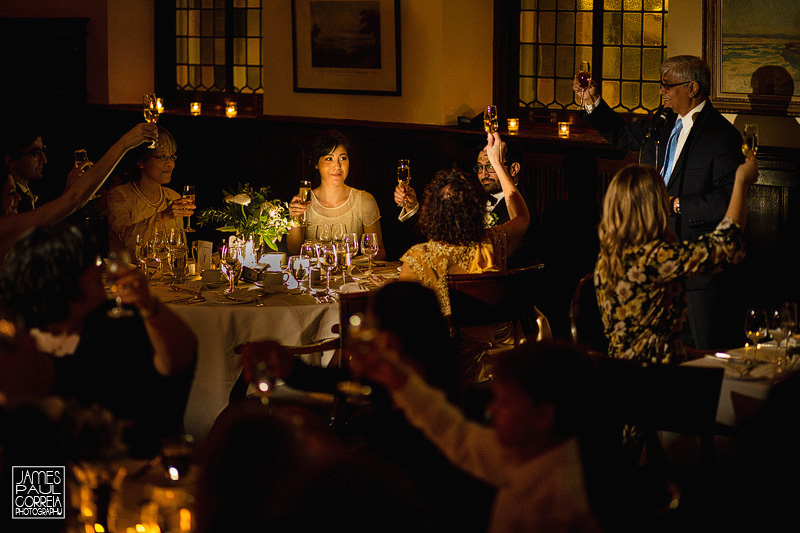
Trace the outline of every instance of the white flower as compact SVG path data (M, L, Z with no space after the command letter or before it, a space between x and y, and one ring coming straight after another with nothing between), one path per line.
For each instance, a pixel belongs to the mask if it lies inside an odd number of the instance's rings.
M244 193L240 193L236 195L230 195L225 198L225 202L230 203L235 203L240 205L247 206L252 202L250 196Z
M628 270L627 274L627 278L630 282L635 283L643 283L646 279L643 267L639 265L635 265Z
M631 284L621 279L616 286L615 291L620 301L624 302L629 299L632 295Z

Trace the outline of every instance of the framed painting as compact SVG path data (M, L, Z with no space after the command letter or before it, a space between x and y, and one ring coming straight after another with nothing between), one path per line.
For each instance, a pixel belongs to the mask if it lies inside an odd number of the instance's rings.
M711 98L716 108L724 112L800 116L800 3L795 0L706 0L705 21L705 44L706 60L711 68L712 80Z
M292 0L293 35L294 92L385 95L400 96L401 90L399 4L399 0Z

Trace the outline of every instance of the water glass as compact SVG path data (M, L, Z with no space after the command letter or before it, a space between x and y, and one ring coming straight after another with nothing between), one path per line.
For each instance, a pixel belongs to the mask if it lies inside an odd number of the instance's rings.
M378 238L376 233L363 233L361 240L361 252L368 256L369 260L369 264L368 269L370 272L372 269L372 258L378 253L379 249Z

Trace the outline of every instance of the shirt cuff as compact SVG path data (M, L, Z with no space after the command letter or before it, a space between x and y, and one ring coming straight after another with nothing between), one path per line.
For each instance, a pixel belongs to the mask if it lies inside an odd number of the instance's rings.
M585 111L587 115L591 113L599 103L601 99L602 98L599 98L590 104L586 104L585 109Z
M397 219L401 222L405 221L416 214L419 209L419 203L417 202L413 209L409 210L404 206Z

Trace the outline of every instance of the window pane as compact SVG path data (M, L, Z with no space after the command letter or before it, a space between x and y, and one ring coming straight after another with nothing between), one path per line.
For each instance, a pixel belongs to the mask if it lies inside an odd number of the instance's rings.
M225 37L225 17L224 10L217 10L215 13L215 26L214 35L218 37Z
M644 15L644 24L643 45L648 46L660 46L662 43L662 23L663 17L660 13L656 14L649 13Z
M234 50L233 51L234 56L233 59L235 65L241 65L245 64L246 60L246 40L243 38L234 38L233 41Z
M181 36L185 36L187 33L187 12L184 10L176 10L176 35Z
M540 46L539 62L537 76L555 76L555 46Z
M246 0L234 0L233 4L235 8L241 8L246 7Z
M622 63L622 78L629 80L640 80L640 66L641 56L639 48L625 47L623 48Z
M540 0L539 5L539 9L542 10L555 10L556 6L555 0Z
M221 90L225 89L226 79L226 73L225 66L215 66L214 69L214 80L215 84L213 88L216 88L217 90Z
M579 69L580 63L582 61L589 61L591 65L592 57L592 47L576 47L575 68L576 73Z
M607 10L620 10L622 7L622 0L604 0L604 9Z
M260 36L260 10L252 9L247 10L247 35L251 37L256 37Z
M261 6L261 0L248 0L247 5L252 8L260 8Z
M186 1L187 0L177 0L176 5L177 8L184 8L187 6Z
M544 105L548 105L554 101L554 79L540 78L537 83L538 91L538 95L537 100Z
M200 64L200 38L188 38L188 62L192 64Z
M571 10L575 8L575 0L558 0L558 9L563 10Z
M555 13L551 12L540 13L538 31L539 33L538 42L543 43L551 43L555 42L555 30L556 24Z
M604 16L603 40L604 44L617 45L621 45L621 25L622 19L620 13L605 13Z
M176 68L176 83L178 88L182 88L186 86L188 82L188 68L184 65L178 65Z
M215 45L215 52L214 63L218 65L225 65L225 40L221 38L214 39Z
M200 33L200 12L197 10L188 10L188 35L194 36L198 36Z
M261 71L260 66L248 66L247 69L247 86L253 90L257 89L261 87Z
M524 77L526 78L520 78L519 89L521 102L525 104L526 106L533 102L535 98L535 95L533 87L533 78Z
M187 38L176 38L176 63L187 63L188 61Z
M572 87L572 79L567 80L563 79L561 80L556 80L556 100L561 106L566 107L573 103L575 99L575 94Z
M610 107L614 108L618 106L620 101L619 94L619 82L613 81L604 81L602 84L602 94L603 98Z
M628 109L632 109L638 106L640 102L640 87L639 83L629 82L622 82L622 105Z
M214 12L210 10L201 10L202 32L202 36L212 36L214 31Z
M593 8L593 0L578 0L577 9L582 10L591 11Z
M248 45L247 54L247 64L252 66L261 64L260 57L260 46L261 42L260 39L252 38L247 40ZM250 76L248 73L248 79Z
M536 13L532 12L522 12L520 15L520 42L527 43L531 43L535 42L535 29Z
M190 66L188 67L189 71L189 84L193 87L198 87L201 83L201 67L197 66Z
M575 27L575 13L567 13L559 12L557 19L558 23L557 34L557 43L574 43Z
M660 81L660 65L662 62L662 50L659 48L646 48L643 50L642 73L642 79Z
M233 33L234 37L243 37L247 35L247 9L233 9Z
M214 0L214 4L215 8L222 9L224 9L225 5L225 0Z
M521 75L532 76L534 75L534 45L520 45L520 59L519 72Z
M234 90L239 90L246 85L246 68L242 66L233 67L233 76Z
M641 14L635 13L625 13L623 16L623 45L641 45L642 19Z
M578 12L576 20L576 35L575 40L576 44L592 44L593 18L593 14L590 12Z
M627 10L641 10L642 8L642 0L625 0L624 3L624 9Z
M521 8L524 9L536 9L537 5L536 4L536 0L522 0L521 4Z
M643 105L648 109L652 110L657 108L661 104L661 99L659 92L660 86L656 83L644 83L642 86Z
M202 64L212 64L214 59L213 40L212 38L201 38L201 48Z
M202 7L204 8L208 8L212 7L212 4L213 0L202 0Z
M649 11L660 11L663 7L663 0L644 0L644 10Z
M621 74L621 49L613 47L605 47L603 50L603 79L619 79Z
M214 85L214 71L213 67L209 66L204 66L206 67L202 67L202 86L205 88L209 88Z
M573 47L565 46L558 46L556 54L556 77L565 77L572 80L575 74L574 69L575 62L574 55L574 51Z
M198 0L188 0L188 4L187 4L189 8L199 8L200 6L200 1Z

